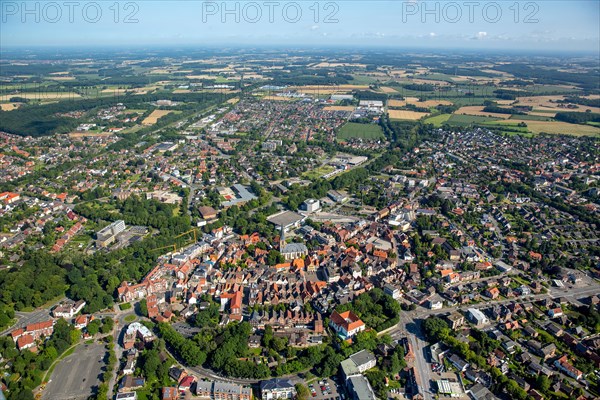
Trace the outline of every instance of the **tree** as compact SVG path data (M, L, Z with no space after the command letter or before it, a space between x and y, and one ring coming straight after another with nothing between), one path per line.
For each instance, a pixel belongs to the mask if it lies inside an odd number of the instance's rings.
M99 320L94 320L88 324L87 328L86 328L88 333L93 336L94 335L95 335L99 332L100 328L100 324L101 324Z
M306 386L300 383L299 383L295 385L295 387L296 391L298 400L308 400L310 395L310 392Z
M447 323L442 319L438 317L432 316L423 321L423 328L426 334L430 341L437 341L442 340L447 337L450 331Z
M102 334L106 334L110 332L111 332L114 326L114 320L108 317L105 317L102 321L103 323L101 329L100 327L100 331Z
M541 374L536 378L536 383L537 387L541 392L546 393L550 390L551 383L547 376Z
M158 375L158 370L161 363L157 350L152 349L147 351L143 354L142 363L141 362L142 367L142 371L147 380L151 380L156 379Z
M141 315L143 316L148 317L148 312L146 299L141 299L139 303L140 311Z

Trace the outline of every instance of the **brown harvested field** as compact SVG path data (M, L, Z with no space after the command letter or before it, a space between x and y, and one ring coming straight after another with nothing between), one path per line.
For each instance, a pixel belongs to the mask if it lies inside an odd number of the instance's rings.
M145 118L142 122L143 125L152 125L156 123L158 119L174 111L170 110L154 110L149 116Z
M227 100L227 103L230 104L236 104L240 99L236 97L237 98L232 98Z
M425 84L430 84L436 86L448 86L452 85L449 82L437 80L425 79L419 78L415 78L410 80L411 83L420 84L418 85Z
M6 103L4 104L0 104L0 109L3 111L11 111L16 109L20 107L21 104L19 103Z
M584 112L589 109L592 113L600 113L600 107L592 107L584 106L580 105L578 109L571 109L558 107L558 103L555 102L558 100L563 100L566 96L558 95L554 95L552 96L540 96L518 97L519 105L532 106L535 111L545 111L568 112Z
M73 98L78 98L82 97L77 93L63 92L41 92L37 93L31 92L26 93L10 94L0 95L0 102L7 102L12 97L19 97L36 100L55 100Z
M177 94L186 93L191 93L191 90L187 89L177 89L173 90L173 93Z
M503 119L507 119L511 116L510 114L492 113L482 111L484 107L482 106L465 106L458 109L454 114L462 114L480 116L489 117L487 116L495 117Z
M68 134L70 138L95 137L108 137L113 135L113 133L107 132L72 132Z
M48 77L48 79L55 81L72 81L76 79L75 77L71 76L55 76L51 77Z
M366 64L350 63L336 63L322 62L313 66L314 67L320 68L335 67L355 67L366 68Z
M407 105L407 104L411 104L415 105L419 107L434 107L438 105L452 105L453 103L447 100L428 100L420 102L418 98L414 97L406 97L405 100L388 100L388 106L395 107L403 107Z
M380 89L378 89L384 93L397 93L397 90L394 89L390 87L380 87Z
M542 112L543 111L533 111L527 113L528 115L539 116L545 117L552 118L556 116L556 112L549 111L551 112L546 111Z
M545 96L535 96L519 97L517 98L518 102L517 104L527 106L538 107L553 108L557 108L557 103L554 103L558 100L564 100L564 96L560 95L549 95Z
M353 106L327 106L323 108L326 111L354 111L355 107Z
M390 119L414 120L417 120L425 116L429 115L429 113L425 113L412 111L402 110L388 110L389 115Z
M564 134L578 136L591 136L600 137L600 128L589 125L570 124L562 121L536 121L526 120L510 119L512 120L498 121L494 123L503 124L516 124L523 122L527 124L527 129L536 134L543 132L550 134Z
M202 74L200 75L186 75L186 78L189 79L193 80L208 79L215 79L219 76L216 75Z

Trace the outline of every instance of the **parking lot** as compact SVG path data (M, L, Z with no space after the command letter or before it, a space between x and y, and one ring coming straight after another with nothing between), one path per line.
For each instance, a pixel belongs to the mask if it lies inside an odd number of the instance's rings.
M317 400L341 400L340 391L341 391L337 384L331 379L325 379L321 380L315 381L308 385L309 390L311 393L311 398Z
M102 373L102 368L105 364L103 360L106 351L104 345L100 344L81 344L76 348L75 352L59 362L56 366L45 389L42 393L42 399L46 400L84 400L91 396L95 386L100 384L99 378Z

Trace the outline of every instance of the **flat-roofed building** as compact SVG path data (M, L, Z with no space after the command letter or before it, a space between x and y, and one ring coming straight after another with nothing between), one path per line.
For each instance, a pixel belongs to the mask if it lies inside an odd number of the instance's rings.
M306 217L303 216L295 212L289 211L283 211L276 214L269 216L267 220L275 225L280 228L287 230L294 227L295 228L300 226L300 224Z

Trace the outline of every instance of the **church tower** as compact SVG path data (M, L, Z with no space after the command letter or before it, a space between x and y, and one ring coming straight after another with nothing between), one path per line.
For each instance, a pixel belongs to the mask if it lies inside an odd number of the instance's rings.
M282 252L286 245L285 238L285 230L284 226L280 226L280 232L279 251Z

